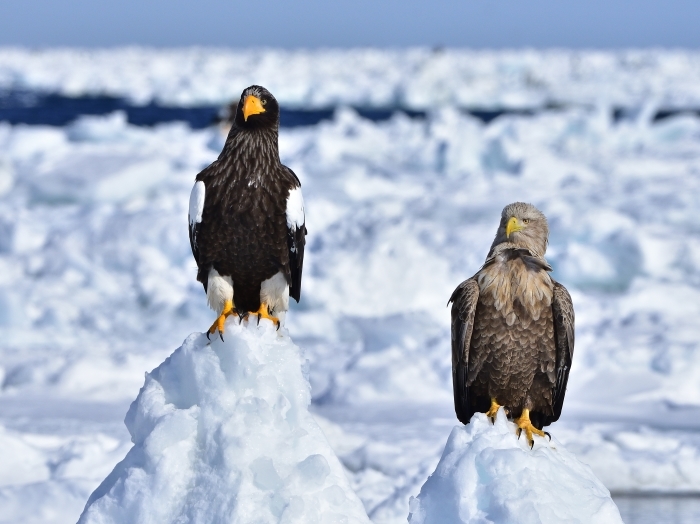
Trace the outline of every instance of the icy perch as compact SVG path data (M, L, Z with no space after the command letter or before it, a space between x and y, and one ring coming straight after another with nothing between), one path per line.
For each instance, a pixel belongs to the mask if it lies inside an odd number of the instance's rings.
M305 361L283 327L278 333L270 322L245 322L241 325L233 318L227 322L224 343L217 338L210 343L203 334L192 334L166 361L146 376L145 383L124 419L135 445L89 498L79 523L200 523L204 524L233 523L370 523L361 503L350 487L340 463L309 411L310 387L303 371Z
M417 498L411 498L409 520L411 524L471 523L476 524L622 524L619 512L608 491L594 475L590 467L582 463L553 438L551 442L535 436L534 448L530 450L524 438L516 439L514 423L508 422L501 407L495 426L481 413L475 414L467 426L457 426L452 431L436 470L423 485Z

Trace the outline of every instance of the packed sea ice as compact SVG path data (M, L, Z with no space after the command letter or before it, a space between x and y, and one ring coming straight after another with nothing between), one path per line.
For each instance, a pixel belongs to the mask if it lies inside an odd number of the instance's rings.
M322 108L349 105L368 107L398 107L427 110L443 105L463 107L534 109L562 105L587 106L605 104L633 109L648 105L669 108L700 107L700 52L684 50L635 49L574 51L563 49L536 50L522 49L496 51L442 48L374 49L310 49L306 50L198 48L166 49L129 47L106 49L49 48L45 49L0 48L0 90L59 93L67 96L104 95L123 97L142 104L154 101L167 105L226 104L239 96L243 88L253 84L265 85L285 107Z
M682 52L560 53L562 63L579 65L578 73L555 75L531 88L565 94L581 104L543 110L531 115L507 115L485 124L461 112L450 96L436 98L425 120L399 115L375 124L347 108L338 108L331 122L280 131L280 157L301 178L309 233L300 304L292 306L285 325L308 359L313 413L343 464L373 523L405 523L409 502L434 470L456 420L452 411L448 296L459 282L475 273L487 254L502 206L514 201L531 201L549 217L551 234L548 256L556 278L570 289L576 310L576 349L562 419L548 430L613 492L700 492L700 231L697 226L700 192L700 119L691 113L653 122L649 108L659 100L694 101L693 88L679 80L699 55ZM64 128L0 124L0 449L9 450L0 464L0 523L44 523L75 522L92 492L133 446L122 420L143 382L143 374L159 365L187 334L204 330L212 321L186 237L188 201L195 174L218 156L224 139L216 128L193 131L181 123L142 128L129 125L121 112L101 117L85 117ZM93 55L70 51L0 51L4 86L53 89L76 94L102 90L100 79L136 86L141 79L170 101L176 75L167 57L160 70L150 58L159 54L132 49ZM468 55L479 65L478 86L510 78L521 93L525 76L503 72L535 70L553 55L536 52L446 54L451 61ZM370 51L357 61L408 86L413 73L390 52ZM340 52L314 55L319 93L328 93L322 71L351 70ZM592 93L611 94L639 110L617 122L608 99L596 101ZM275 65L280 55L304 61L306 54L243 52L239 60ZM228 94L236 97L252 78L232 75ZM438 54L435 73L421 72L437 86L447 70ZM272 72L292 70L270 66L258 81L276 91ZM129 56L119 75L110 73L111 56ZM354 93L375 92L364 84L360 74ZM302 95L299 103L313 105L313 95ZM355 104L345 90L336 100Z

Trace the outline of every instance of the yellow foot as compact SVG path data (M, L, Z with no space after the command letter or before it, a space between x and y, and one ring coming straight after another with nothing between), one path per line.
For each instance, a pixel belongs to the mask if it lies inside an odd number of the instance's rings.
M534 446L533 433L541 437L545 437L545 432L533 426L530 420L529 415L529 409L523 409L520 417L514 421L518 428L516 433L519 439L523 430L526 432L526 437L531 448Z
M495 424L497 413L500 407L501 407L497 402L495 398L491 398L491 404L490 409L486 412L486 416L490 418L492 424Z
M210 334L214 334L218 330L220 338L223 342L223 337L225 321L227 317L237 312L236 311L231 300L227 300L224 305L224 307L220 315L212 325L209 329L207 333L207 338L209 339Z
M258 316L258 325L261 318L265 318L271 320L275 325L278 330L280 326L280 320L276 317L270 315L269 310L267 305L261 302L258 312L249 312Z

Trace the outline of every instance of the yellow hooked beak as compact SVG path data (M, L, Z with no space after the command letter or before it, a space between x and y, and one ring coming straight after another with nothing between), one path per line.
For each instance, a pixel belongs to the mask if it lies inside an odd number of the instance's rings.
M249 95L244 99L243 110L244 121L247 121L248 117L252 115L263 113L266 112L259 98L253 95Z
M512 233L520 231L525 227L520 223L516 217L511 217L508 222L506 228L506 237L509 238Z

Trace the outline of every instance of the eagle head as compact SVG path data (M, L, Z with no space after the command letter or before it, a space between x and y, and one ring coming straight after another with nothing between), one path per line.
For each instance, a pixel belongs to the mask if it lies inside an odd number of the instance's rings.
M503 210L499 226L491 249L492 253L496 246L506 243L520 249L527 249L534 256L543 257L547 247L549 233L547 220L543 213L531 204L518 202L507 205Z
M253 85L244 90L238 103L234 120L237 127L244 129L277 128L279 124L279 106L275 98L268 90L261 86Z

